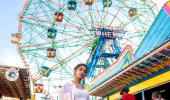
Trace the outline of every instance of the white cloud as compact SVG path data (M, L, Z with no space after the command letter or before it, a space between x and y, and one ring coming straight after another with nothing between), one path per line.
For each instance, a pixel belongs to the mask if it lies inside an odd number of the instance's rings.
M19 56L16 49L12 50L13 49L3 49L0 53L0 63L1 65L5 65L17 67L23 67Z

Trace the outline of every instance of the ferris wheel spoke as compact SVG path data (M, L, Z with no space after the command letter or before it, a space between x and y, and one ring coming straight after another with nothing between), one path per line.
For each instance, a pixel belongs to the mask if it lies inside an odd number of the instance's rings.
M110 27L114 21L116 17L119 13L121 9L123 9L122 5L124 5L124 3L128 0L119 1L121 2L121 5L116 9L118 9L116 13L113 17L109 25Z
M106 13L105 11L106 17L105 16L106 20L105 18L106 21L103 23L105 23L105 27L109 26L108 25L108 20L110 19L108 19L109 7L106 7Z
M83 52L87 50L86 49L88 49L88 46L93 42L89 42L85 44L85 45L78 49L67 57L62 60L61 62L64 64L70 61L72 58L73 56L73 58L77 56ZM56 64L51 67L51 70L55 70L59 65L59 63ZM40 74L34 76L36 77L33 79L35 81L42 77L42 75L38 75ZM95 41L94 39L93 41ZM85 49L83 49L84 47Z
M129 24L131 24L131 22L140 21L142 20L138 19L149 12L148 9L151 9L153 8L147 8L147 9L145 8L146 9L142 8L144 9L141 8L142 11L139 13L141 14L139 14L134 18L131 20L127 20L127 22L124 22L123 28L124 27L125 27ZM150 25L146 24L149 23L145 21L145 23L148 27Z
M73 27L74 28L79 29L83 29L88 30L86 26L85 28L84 25L75 26L75 25L71 23L67 24L69 23L56 23L58 22L54 23L53 22L49 20L45 20L34 18L29 17L27 16L23 16L24 20L23 18L23 22L24 22L31 25L39 26L40 27L41 25L42 28L46 28L50 27L46 25L45 27L43 23L54 24L61 26ZM37 22L40 23L38 22L43 22L42 25L41 24L37 24ZM25 20L29 19L31 22L25 21ZM33 21L34 21L34 23L30 23ZM77 23L76 21L75 23ZM67 17L66 18L67 20Z
M60 62L56 59L49 59L47 56L43 55L38 54L40 53L34 52L29 52L30 57L31 56L33 56L38 59L40 59L38 60L42 62L45 60L50 62L55 63ZM33 61L31 62L29 63L31 63L35 62ZM35 63L37 63L36 60ZM42 60L43 61L41 61L41 60ZM41 63L41 64L42 64L43 63ZM42 66L41 65L41 67L42 67Z
M33 26L36 24L25 23L25 22L23 23L27 24L27 27L31 30L24 30L28 32L30 32L26 35L25 36L24 38L23 36L23 41L22 45L25 45L30 44L28 45L32 44L36 44L38 39L40 39L44 41L50 41L46 38L46 34L43 33L44 30L42 30L39 32L37 31L36 34L32 32L36 30L38 30L39 26L37 29L37 26ZM29 39L30 40L27 39L28 37Z
M39 8L43 10L42 11L44 14L46 18L46 19L50 20L51 19L49 14L48 13L45 9L46 7L45 3L40 3L39 7L41 7Z
M92 7L90 5L88 8L87 14L88 13L89 18L91 21L90 20L91 26L89 27L94 27L95 26L95 22L98 22L94 20L96 19L93 18L92 11Z
M97 23L93 23L97 25L94 25L94 27L97 26L98 27L102 27L98 25L100 25L100 22L99 24L98 19L101 19L101 17L98 5L96 3L95 1L94 3L96 10L93 8L93 13L92 13L94 16L96 20L95 22ZM96 11L97 9L97 13ZM96 14L97 14L97 15L96 16Z
M72 24L78 24L77 26L83 26L84 27L84 29L88 29L88 26L87 23L89 23L88 19L86 19L80 16L80 14L81 12L78 13L79 10L77 8L76 13L73 13L73 12L68 12L70 17L72 18L68 18L67 16L65 17L68 23L70 23L72 25ZM74 16L70 16L72 13ZM78 18L78 19L75 19L75 18ZM70 19L72 19L71 21ZM79 24L78 22L80 22ZM74 19L75 19L75 20ZM72 22L73 21L73 22Z
M80 11L79 9L81 8L78 9L77 7L77 11L76 9L75 13L71 12L67 12L70 14L68 15L74 14L73 17L71 18L77 18L76 21L80 20L78 21L81 21L84 25L88 25L86 24L91 22L86 18L86 17L85 15L84 17L80 15L85 11Z
M68 42L69 43L74 40L81 39L79 38L83 39L86 38L86 37L90 37L93 35L91 34L87 34L85 35L77 36L73 36L73 37L59 40L52 41L43 43L38 43L26 45L22 45L21 48L28 48L35 47L44 46L54 43L58 44L56 43L60 44ZM88 41L92 40L87 38L87 40L85 39L85 41ZM81 42L79 41L74 41L77 42ZM84 42L84 41L83 40L83 42Z

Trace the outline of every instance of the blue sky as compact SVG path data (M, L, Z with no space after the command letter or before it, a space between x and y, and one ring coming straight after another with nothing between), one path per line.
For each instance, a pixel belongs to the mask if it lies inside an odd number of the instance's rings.
M2 65L19 66L17 67L21 66L20 59L17 52L17 47L16 45L11 43L10 41L11 37L11 33L13 33L17 32L18 22L18 16L20 11L21 13L21 10L25 2L25 0L0 0L0 31L0 65Z
M15 33L17 32L18 24L18 16L21 11L22 8L25 2L25 0L0 0L0 32L0 65L5 65L21 67L22 65L20 58L17 51L17 45L11 43L10 41L11 37L11 33ZM158 9L159 8L168 0L153 0L158 5Z

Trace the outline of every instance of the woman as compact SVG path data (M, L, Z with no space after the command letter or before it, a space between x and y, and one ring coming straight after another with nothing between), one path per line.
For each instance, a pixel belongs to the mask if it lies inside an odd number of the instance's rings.
M61 94L60 92L61 100L90 100L89 98L89 94L87 90L86 91L84 87L81 83L81 80L86 76L87 72L87 65L83 64L78 64L74 69L74 80L65 84L61 89Z
M166 100L161 97L161 93L158 91L154 91L152 94L152 100Z

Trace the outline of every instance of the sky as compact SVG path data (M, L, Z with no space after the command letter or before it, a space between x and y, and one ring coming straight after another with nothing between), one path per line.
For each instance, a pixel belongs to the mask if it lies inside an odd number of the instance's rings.
M5 65L18 67L22 67L22 65L20 57L17 50L17 45L10 42L11 40L11 33L17 33L18 29L18 19L19 13L20 13L25 2L25 0L0 0L0 65ZM159 8L168 0L153 0L158 5L158 9Z
M17 51L17 45L10 42L11 40L11 33L15 33L17 32L18 24L18 20L19 12L21 12L21 10L25 2L25 0L0 0L0 31L0 65L7 65L12 66L21 67L22 65L20 58Z

